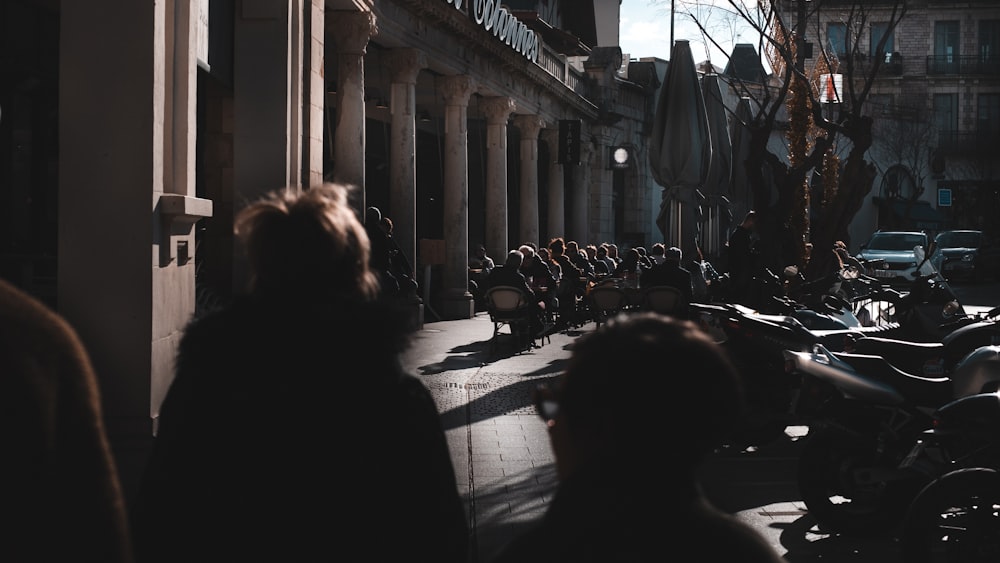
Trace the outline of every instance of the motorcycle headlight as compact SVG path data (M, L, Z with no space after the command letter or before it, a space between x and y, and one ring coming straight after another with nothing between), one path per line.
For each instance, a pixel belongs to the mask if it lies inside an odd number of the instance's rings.
M950 318L958 312L960 308L960 305L957 301L953 300L945 304L942 310L942 317L946 318Z

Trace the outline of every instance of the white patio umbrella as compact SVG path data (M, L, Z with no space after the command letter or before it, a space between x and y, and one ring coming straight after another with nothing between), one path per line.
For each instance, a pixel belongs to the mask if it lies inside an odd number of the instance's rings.
M666 244L680 247L686 256L695 257L695 242L698 236L698 189L704 184L712 157L711 135L709 129L704 100L688 41L678 39L673 46L664 82L660 90L649 147L649 158L652 176L664 188L659 212L656 222L662 233Z
M718 255L731 221L731 212L728 199L733 173L733 148L730 137L727 109L724 104L720 78L716 73L705 74L701 79L701 83L711 138L712 153L710 167L702 190L707 200L703 215L701 247L706 255Z

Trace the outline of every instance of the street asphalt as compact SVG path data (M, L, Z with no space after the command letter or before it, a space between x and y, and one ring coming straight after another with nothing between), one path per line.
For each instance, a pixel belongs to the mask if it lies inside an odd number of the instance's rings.
M530 398L533 387L556 376L565 366L577 336L596 327L592 322L578 329L555 334L540 347L518 352L506 327L502 328L497 352L489 350L494 327L487 313L479 312L471 319L425 323L402 360L405 369L421 378L435 398L447 436L461 494L466 501L473 544L473 562L487 563L501 546L543 516L557 484L553 457L544 422L536 415ZM822 533L799 498L795 478L797 448L808 428L789 426L784 437L753 450L722 449L710 458L703 471L703 486L710 499L720 507L754 526L788 562L820 561L885 562L899 560L894 538L865 539ZM671 439L666 435L655 454L669 464Z

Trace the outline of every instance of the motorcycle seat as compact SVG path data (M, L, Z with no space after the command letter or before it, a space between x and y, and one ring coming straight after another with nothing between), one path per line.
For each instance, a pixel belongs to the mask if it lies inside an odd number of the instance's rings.
M951 378L945 377L932 378L915 375L901 370L889 363L886 359L879 355L851 353L836 353L836 357L849 364L860 374L882 382L897 390L902 397L911 404L923 407L936 408L945 404L953 398L953 390Z
M941 353L944 348L944 344L940 342L916 342L882 337L867 336L854 340L854 352L861 354L867 354L884 356L888 354L892 356L910 354L918 354L922 356Z

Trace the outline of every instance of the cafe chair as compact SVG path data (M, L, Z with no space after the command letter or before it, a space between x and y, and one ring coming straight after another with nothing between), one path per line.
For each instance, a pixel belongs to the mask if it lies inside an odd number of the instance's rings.
M494 326L493 335L490 341L490 352L495 353L498 347L498 340L503 326L507 326L518 346L519 351L534 344L534 339L530 332L530 320L533 313L531 309L527 294L519 288L512 286L495 286L488 289L484 295L487 311Z
M594 287L590 290L588 296L592 317L598 327L612 317L625 310L628 304L628 298L623 289L612 284L602 284Z
M651 286L643 290L642 304L640 308L645 311L651 311L665 315L672 316L686 316L687 303L682 292L678 288L671 286L662 285L658 286Z

